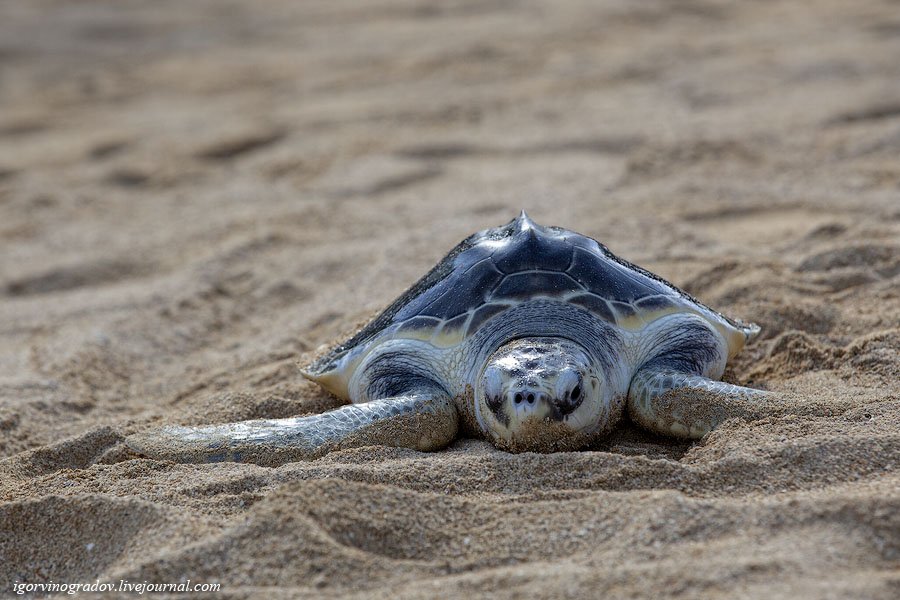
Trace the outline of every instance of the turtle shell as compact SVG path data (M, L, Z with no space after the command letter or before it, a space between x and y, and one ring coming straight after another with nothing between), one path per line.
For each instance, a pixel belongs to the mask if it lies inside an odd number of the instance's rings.
M728 339L740 337L740 343L759 329L730 319L714 311L663 279L614 255L605 246L590 238L562 228L538 226L523 212L519 217L502 226L481 231L463 240L428 273L355 335L313 362L303 373L318 382L330 372L342 368L343 358L385 336L426 340L437 346L448 347L461 343L492 318L525 301L542 298L568 302L593 313L596 317L625 329L636 330L651 320L668 313L692 311L704 317L720 330Z

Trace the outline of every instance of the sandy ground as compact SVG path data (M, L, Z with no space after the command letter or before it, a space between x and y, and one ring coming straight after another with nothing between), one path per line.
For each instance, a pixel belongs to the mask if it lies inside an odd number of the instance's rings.
M0 12L0 595L11 594L13 582L216 581L222 597L520 597L897 598L900 586L900 3L888 0L729 3L701 0L538 3L509 0L432 2L135 2L2 0ZM800 416L727 424L697 444L681 444L643 433L627 424L595 452L511 455L469 439L433 455L374 446L274 468L235 464L185 465L130 458L122 436L159 424L204 423L320 412L339 403L299 377L297 366L384 306L468 233L508 221L523 206L539 223L563 225L601 240L619 254L669 279L725 313L759 323L764 331L726 373L730 381L854 404L841 416Z

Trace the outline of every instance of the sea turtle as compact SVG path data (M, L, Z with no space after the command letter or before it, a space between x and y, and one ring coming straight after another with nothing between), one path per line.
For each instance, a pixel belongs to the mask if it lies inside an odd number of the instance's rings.
M544 452L582 449L602 437L627 413L634 422L656 433L682 438L700 438L730 416L750 416L769 393L718 381L727 363L759 330L758 326L727 318L661 278L618 257L595 240L566 229L536 225L524 212L506 225L481 231L460 242L445 258L358 333L312 362L301 373L350 404L319 415L196 427L171 426L127 437L126 444L140 454L186 462L240 461L273 464L322 455L334 449L380 444L432 451L447 446L460 432L488 439L503 450Z

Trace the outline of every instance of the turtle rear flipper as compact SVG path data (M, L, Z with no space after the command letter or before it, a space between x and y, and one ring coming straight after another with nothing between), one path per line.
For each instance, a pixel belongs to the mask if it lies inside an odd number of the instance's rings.
M276 466L292 461L316 458L334 450L372 445L404 447L425 451L441 449L456 437L459 419L455 407L449 396L430 391L426 393L415 393L346 406L318 415L285 419L255 420L226 424L196 427L168 426L128 436L125 441L130 449L147 457L184 463L233 462L249 462L267 466Z

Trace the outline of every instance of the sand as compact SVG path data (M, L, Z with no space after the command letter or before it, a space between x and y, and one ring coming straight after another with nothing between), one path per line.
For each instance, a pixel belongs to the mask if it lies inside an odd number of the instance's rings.
M219 582L219 597L778 598L896 598L900 593L900 48L900 3L885 0L727 3L703 0L632 2L266 2L1 1L0 15L0 595L12 595L14 582ZM523 207L538 221L584 232L726 313L761 324L764 332L728 367L727 380L844 406L836 415L804 414L728 423L696 444L647 435L627 422L597 449L549 455L504 453L481 441L462 440L437 453L368 446L274 468L238 464L184 465L135 458L124 451L123 436L154 426L319 413L340 403L301 378L297 368L399 295L465 235L509 220Z

